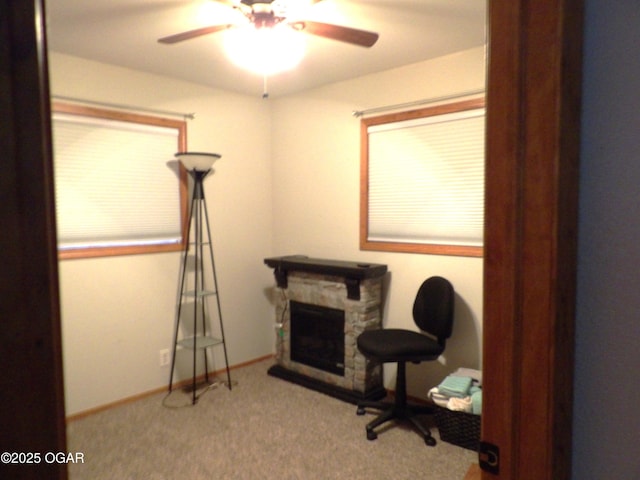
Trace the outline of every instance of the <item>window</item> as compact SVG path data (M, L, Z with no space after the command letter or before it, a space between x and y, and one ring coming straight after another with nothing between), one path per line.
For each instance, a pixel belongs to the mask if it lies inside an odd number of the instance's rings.
M364 250L375 250L469 256L482 256L484 215L484 99L476 99L411 111L361 119L361 192L360 247Z
M58 243L60 259L181 250L184 242L188 184L185 171L174 158L175 152L186 150L186 122L61 103L54 103L52 118Z

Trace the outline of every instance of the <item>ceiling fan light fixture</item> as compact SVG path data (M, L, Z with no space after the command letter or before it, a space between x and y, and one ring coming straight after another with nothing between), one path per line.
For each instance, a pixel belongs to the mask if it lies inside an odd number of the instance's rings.
M239 28L227 30L225 34L224 47L227 54L233 63L246 70L265 76L271 75L295 68L300 62L304 56L306 47L304 37L286 24L278 24L271 27L257 27L250 25Z

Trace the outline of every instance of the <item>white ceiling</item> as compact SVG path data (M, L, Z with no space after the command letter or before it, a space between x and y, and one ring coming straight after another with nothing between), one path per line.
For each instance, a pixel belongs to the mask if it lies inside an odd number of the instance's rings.
M48 46L54 51L251 95L261 95L263 91L263 78L236 68L225 56L222 45L224 31L172 45L157 44L157 38L213 24L234 23L240 13L228 6L209 0L46 0ZM483 45L485 41L486 3L482 0L324 0L309 8L306 19L338 24L380 33L380 38L372 48L365 48L301 33L307 38L307 53L301 64L294 70L270 77L268 81L270 96L280 96L335 82L397 67Z

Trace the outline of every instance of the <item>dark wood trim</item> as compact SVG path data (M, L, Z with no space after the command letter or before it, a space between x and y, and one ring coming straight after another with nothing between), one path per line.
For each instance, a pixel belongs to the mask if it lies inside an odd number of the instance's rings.
M464 480L480 480L481 476L481 471L478 464L472 464L466 474L464 478Z
M576 249L582 26L582 0L541 0L535 3L521 0L490 0L490 47L487 106L487 182L484 289L483 369L486 373L484 384L482 439L500 447L500 472L498 476L483 472L483 479L560 480L570 479L571 455L572 395Z
M0 148L3 158L0 164L0 223L2 230L0 237L0 316L2 323L0 338L3 369L0 382L3 399L0 403L0 421L3 433L0 437L0 451L31 453L66 452L66 446L59 296L52 167L49 94L46 45L42 36L44 29L44 14L42 0L20 2L0 0L0 116L2 123L0 130ZM0 464L0 478L43 479L67 478L67 465L42 461L34 464Z

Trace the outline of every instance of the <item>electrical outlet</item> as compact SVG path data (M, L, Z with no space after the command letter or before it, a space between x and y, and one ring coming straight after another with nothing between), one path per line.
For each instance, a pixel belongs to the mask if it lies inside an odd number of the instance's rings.
M168 349L163 349L159 351L159 363L160 367L168 366L170 362L170 350Z

